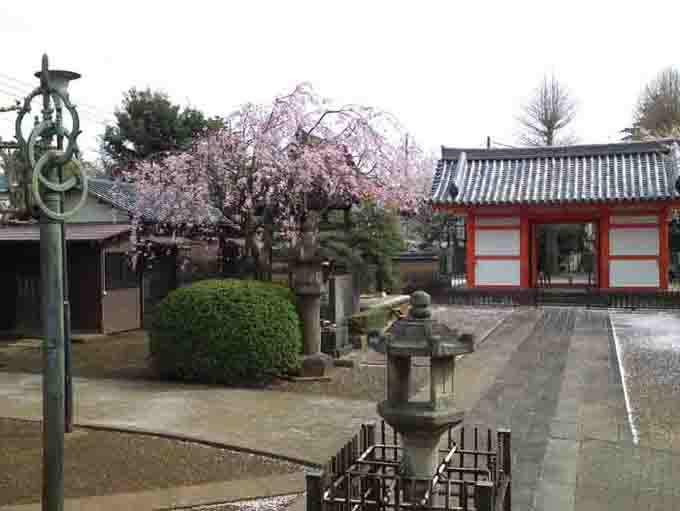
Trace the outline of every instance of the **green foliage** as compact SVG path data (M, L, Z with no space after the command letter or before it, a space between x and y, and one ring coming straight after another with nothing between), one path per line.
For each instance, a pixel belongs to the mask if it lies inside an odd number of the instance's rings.
M366 335L373 330L380 330L386 327L389 322L397 318L397 312L393 306L384 306L380 307L374 307L356 314L348 318L348 326L350 335Z
M398 217L395 213L370 203L364 203L357 210L350 212L349 227L337 217L343 213L338 212L321 225L320 240L320 255L335 260L337 264L350 268L358 273L363 282L375 279L378 289L395 290L399 287L399 273L393 262L393 258L405 248Z
M180 106L172 103L166 94L158 91L131 89L124 93L121 107L115 111L116 125L106 127L102 140L102 149L110 165L125 166L134 161L167 151L183 150L189 147L193 138L207 128L221 124L221 119L206 119L203 112L186 106L182 111Z
M202 281L174 291L157 307L150 333L150 353L155 367L163 378L226 384L248 384L265 382L275 376L291 372L298 367L298 358L302 345L300 324L293 302L294 296L291 290L278 285L260 282L227 279Z
M454 216L447 212L436 211L431 205L424 205L419 210L417 214L406 221L406 228L410 238L418 241L418 248L423 249L439 249L441 243L455 243L459 239L464 239L464 223L462 218Z

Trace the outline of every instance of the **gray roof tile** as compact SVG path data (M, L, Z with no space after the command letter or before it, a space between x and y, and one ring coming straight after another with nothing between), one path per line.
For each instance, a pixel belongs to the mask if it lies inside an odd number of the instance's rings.
M89 193L102 200L129 213L133 211L136 199L135 194L134 185L130 184L106 179L96 178L90 178L88 181Z
M438 163L434 177L431 197L434 204L472 205L517 204L548 204L586 202L666 200L680 197L675 188L680 176L680 149L673 139L654 142L512 149L456 149L442 147L442 158Z

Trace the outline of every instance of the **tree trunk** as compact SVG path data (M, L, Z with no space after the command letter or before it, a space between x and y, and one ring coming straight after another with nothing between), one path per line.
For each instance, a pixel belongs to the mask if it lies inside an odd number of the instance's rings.
M274 229L273 220L269 213L265 213L265 216L263 232L263 248L260 259L260 264L262 271L262 279L271 282L273 277L273 243Z

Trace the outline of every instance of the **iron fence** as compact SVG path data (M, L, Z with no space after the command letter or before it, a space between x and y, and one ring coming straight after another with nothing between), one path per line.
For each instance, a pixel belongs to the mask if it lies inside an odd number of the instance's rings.
M435 474L427 478L406 476L403 472L403 449L398 435L381 422L379 426L368 424L317 472L307 473L307 511L390 511L409 510L458 511L511 511L511 435L509 430L500 429L495 432L477 427L449 429L445 448L440 450L440 463Z
M664 290L654 291L582 289L544 289L540 288L524 289L491 288L479 289L455 288L448 291L448 303L452 305L464 305L483 306L487 305L516 306L542 306L546 305L567 306L580 306L590 308L637 309L680 309L680 290Z

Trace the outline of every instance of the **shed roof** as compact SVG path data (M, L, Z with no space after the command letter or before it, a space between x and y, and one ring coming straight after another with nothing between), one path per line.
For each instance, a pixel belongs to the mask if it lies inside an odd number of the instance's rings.
M0 173L0 192L7 192L9 191L8 186L8 182L6 177L4 173Z
M525 204L545 204L666 200L679 198L680 150L676 140L666 139L652 142L647 142L508 149L459 149L442 147L442 155L435 172L431 197L435 205L458 205L465 206Z
M89 193L102 200L129 213L133 211L136 199L134 185L132 184L100 178L89 178L88 183Z
M67 241L103 241L131 231L131 225L111 224L66 224L66 235ZM40 240L40 229L38 224L30 224L28 225L6 225L0 226L0 243L5 242L36 242Z

